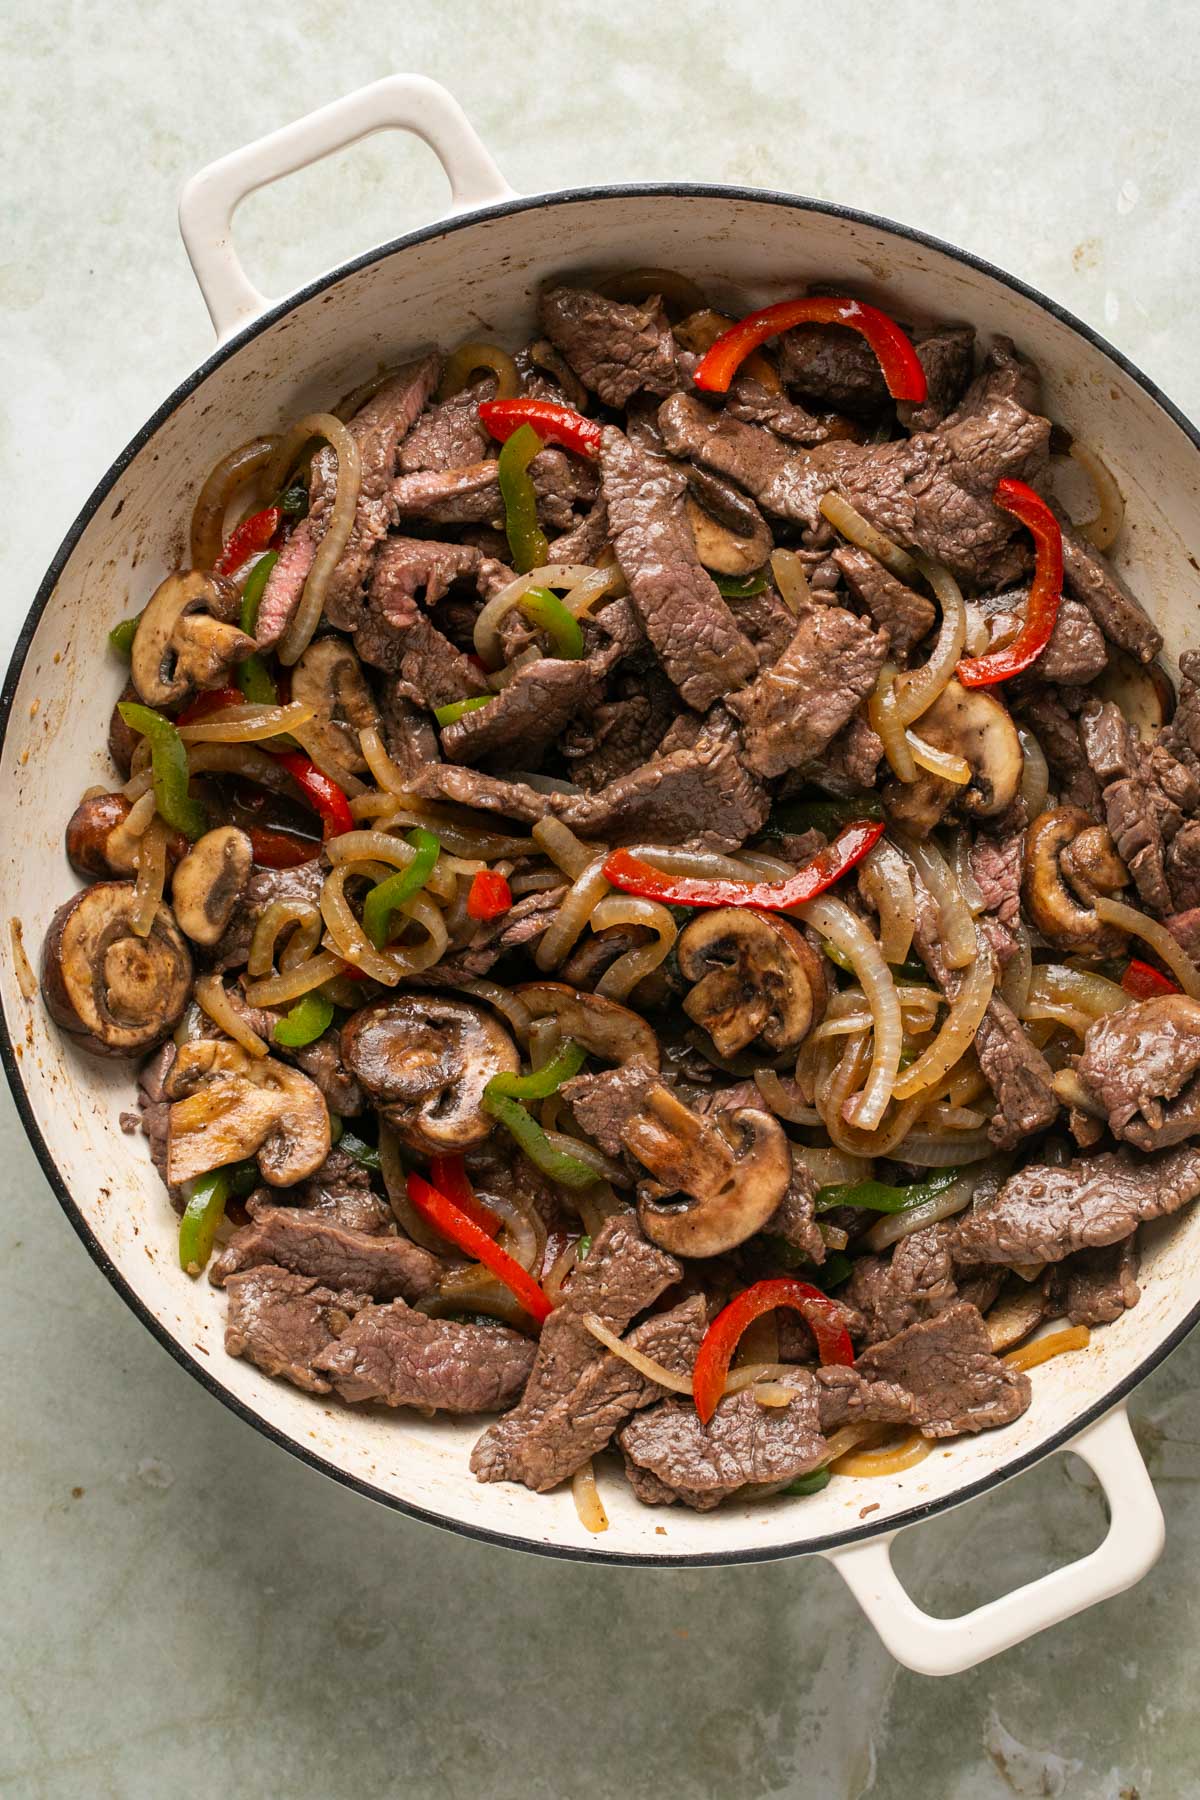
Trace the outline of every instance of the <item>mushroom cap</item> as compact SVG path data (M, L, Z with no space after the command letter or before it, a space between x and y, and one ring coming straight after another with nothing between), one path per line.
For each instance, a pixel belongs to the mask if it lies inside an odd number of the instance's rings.
M132 812L132 804L124 794L116 792L94 796L80 802L68 822L65 834L66 853L71 866L80 874L91 877L130 873L136 868L133 846L124 844L114 835Z
M50 1015L90 1053L115 1057L136 1057L160 1044L181 1017L189 997L193 968L190 952L167 905L158 905L149 933L143 937L133 932L134 883L113 881L87 887L58 909L49 925L43 951L42 990Z
M705 471L693 470L688 475L689 492L685 501L686 515L691 526L698 558L704 567L718 574L733 577L745 577L763 567L772 552L773 542L770 530L754 502L719 477Z
M381 720L359 661L351 645L341 637L329 635L314 639L292 669L292 700L314 705L318 715L306 728L306 735L316 738L336 763L356 774L368 768L357 736L360 730L378 726Z
M131 653L131 677L138 696L145 704L159 708L177 702L194 688L214 687L226 678L229 669L255 651L255 640L230 622L238 610L238 592L222 578L197 570L178 570L167 576L156 590L140 617Z
M639 1192L638 1217L645 1235L664 1249L682 1257L709 1258L731 1250L762 1229L783 1198L792 1175L790 1144L776 1118L756 1108L741 1108L721 1116L721 1123L695 1114L663 1085L656 1085L622 1131L623 1144L656 1178ZM660 1201L666 1194L688 1194L692 1205L665 1207Z
M521 1062L512 1039L494 1016L482 1007L441 994L407 993L387 997L359 1010L341 1028L343 1061L405 1143L425 1153L454 1153L477 1145L487 1137L493 1124L480 1105L488 1082L499 1073L517 1073Z
M1079 807L1063 806L1041 813L1029 826L1025 838L1021 901L1030 920L1048 944L1061 951L1110 956L1120 950L1125 940L1119 929L1102 924L1091 904L1098 893L1110 893L1127 884L1129 875L1114 846L1106 827L1100 826Z
M251 873L253 853L249 834L234 826L223 826L203 834L190 848L175 869L172 885L172 906L179 927L192 941L205 947L216 943L226 929Z
M966 689L953 677L932 705L913 724L914 733L935 747L962 756L971 768L971 780L963 787L922 769L913 783L890 782L885 799L889 816L919 836L927 836L950 807L972 818L998 817L1013 803L1019 788L1025 762L1016 728L1004 704L987 689Z
M622 1066L640 1055L656 1070L660 1067L660 1052L656 1034L648 1022L638 1014L614 1001L590 992L577 990L564 983L544 981L518 985L514 991L534 1018L556 1017L563 1037L578 1042L591 1054L604 1061Z
M181 1045L164 1087L172 1102L168 1122L167 1177L172 1185L256 1154L263 1180L274 1186L288 1186L317 1172L331 1148L329 1115L323 1096L309 1076L273 1058L252 1058L240 1046L225 1040L202 1039Z
M829 992L822 961L797 928L779 917L739 908L719 908L699 914L681 933L676 946L680 973L694 985L682 1004L687 1015L708 1032L718 1053L728 1058L758 1038L777 1053L797 1047L824 1014Z

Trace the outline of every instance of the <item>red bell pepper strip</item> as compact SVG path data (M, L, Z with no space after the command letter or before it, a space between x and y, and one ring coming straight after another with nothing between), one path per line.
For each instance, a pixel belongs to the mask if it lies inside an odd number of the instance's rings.
M227 686L222 688L200 692L175 719L176 726L185 726L198 722L214 713L234 705L239 706L246 704L245 696L239 689Z
M923 403L927 397L926 376L910 338L888 315L868 304L847 297L809 296L777 303L747 316L718 337L701 361L694 375L695 386L704 391L724 394L741 364L768 339L798 325L811 323L844 325L861 333L877 357L890 395L895 399Z
M440 1155L431 1157L429 1163L431 1185L445 1196L494 1239L503 1221L476 1197L466 1172L464 1158L460 1155Z
M1121 980L1121 988L1137 1000L1182 993L1182 989L1177 984L1151 965L1135 958L1130 960Z
M783 912L815 898L832 886L867 854L884 833L885 822L865 820L845 825L832 842L806 862L795 874L780 882L747 883L731 880L710 880L665 874L623 848L614 852L603 865L603 875L614 886L630 894L674 905L711 908L736 907Z
M467 897L466 910L469 917L479 920L490 920L500 916L511 908L513 903L511 890L507 879L499 873L489 870L480 870L474 876Z
M289 752L277 757L278 761L291 775L324 822L324 838L337 836L355 829L355 824L345 792L330 778L319 770L308 757L298 752Z
M599 454L602 426L563 404L527 398L515 398L481 403L478 408L479 417L486 428L497 440L504 442L523 424L531 425L544 444L556 444L577 454L594 459Z
M820 1362L850 1365L854 1362L853 1347L843 1321L843 1310L811 1284L794 1278L760 1280L734 1298L717 1316L704 1335L693 1369L693 1398L702 1423L710 1420L724 1391L731 1360L742 1335L754 1320L778 1307L788 1307L801 1312L816 1340Z
M226 541L213 566L213 574L229 575L239 568L253 555L267 549L282 523L283 515L280 508L272 506L251 515L237 526Z
M975 658L962 659L956 669L957 679L966 687L982 687L1006 680L1027 670L1047 646L1055 626L1062 597L1063 575L1062 535L1059 524L1047 503L1024 482L1007 477L998 482L992 496L994 505L1016 517L1032 534L1036 548L1035 569L1024 621L1016 637L1007 646Z
M553 1309L552 1303L541 1287L525 1269L494 1242L487 1232L444 1194L413 1172L407 1176L408 1196L419 1213L445 1237L468 1255L489 1269L514 1295L525 1310L539 1323L543 1323Z
M319 854L319 846L310 840L303 839L289 832L251 825L247 830L251 842L253 861L260 866L275 869L294 868L312 860Z

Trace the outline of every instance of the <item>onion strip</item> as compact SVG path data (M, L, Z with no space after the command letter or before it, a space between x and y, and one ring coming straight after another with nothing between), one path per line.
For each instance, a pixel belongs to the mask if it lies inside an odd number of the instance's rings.
M612 1353L622 1359L651 1382L669 1391L691 1398L693 1390L691 1378L679 1376L659 1362L649 1357L617 1336L594 1313L581 1315L579 1321L592 1336Z
M286 972L248 984L245 990L246 1002L252 1006L276 1006L299 998L326 982L344 973L344 960L330 951L324 951Z
M255 1058L266 1058L269 1054L269 1046L264 1040L235 1009L219 974L211 973L199 977L194 984L194 996L197 1003L209 1018L235 1042Z
M994 968L990 953L982 946L953 1000L948 1014L934 1040L911 1065L899 1073L892 1089L894 1099L904 1100L925 1092L955 1065L974 1040L975 1033L991 999L995 982Z
M868 703L868 717L870 725L882 742L887 761L897 779L905 783L912 783L916 778L915 760L906 730L898 714L896 688L898 670L895 664L888 662L881 667L875 688Z
M793 910L795 917L810 925L848 957L873 1013L873 1055L867 1082L854 1107L853 1124L866 1131L881 1123L898 1072L903 1040L901 1013L894 981L875 941L859 918L841 901L823 895Z
M666 960L678 936L678 927L669 909L660 903L624 895L613 895L601 900L593 910L589 922L592 932L601 932L613 926L631 924L648 928L656 934L653 941L635 946L616 959L596 983L594 992L602 998L623 1002L644 977L654 971Z
M1184 992L1194 999L1200 999L1200 973L1179 943L1166 927L1125 903L1099 895L1094 902L1094 910L1102 921L1142 938L1156 953L1169 969Z
M1090 1330L1085 1326L1071 1327L1037 1340L1007 1354L1002 1359L1007 1366L1020 1371L1028 1370L1057 1356L1088 1347L1090 1340Z
M1111 472L1096 454L1076 440L1072 444L1069 454L1088 475L1096 491L1098 510L1095 516L1076 525L1075 529L1103 553L1109 549L1120 532L1124 518L1124 500L1117 483Z
M914 890L909 866L894 846L885 837L877 843L859 865L858 878L861 890L877 911L880 929L879 934L881 953L889 966L905 962L910 950L916 920Z
M929 842L918 840L894 828L891 836L912 864L938 906L942 937L942 948L946 963L952 969L964 968L976 955L977 936L974 922L951 871L944 858Z
M852 1450L838 1458L829 1465L833 1474L858 1478L882 1477L906 1471L923 1461L931 1452L934 1446L932 1440L923 1437L917 1429L911 1429L895 1446L873 1450Z
M597 1534L608 1530L609 1521L595 1482L593 1462L590 1458L572 1476L572 1496L580 1523L587 1532Z
M150 934L164 891L166 867L166 827L161 820L154 817L138 840L136 850L136 878L130 915L130 926L136 937L145 938Z
M316 708L308 703L293 702L272 706L252 705L226 707L194 724L178 726L179 735L184 743L247 743L271 739L305 724L316 717Z
M829 491L821 499L819 511L848 541L871 554L902 582L911 585L917 580L920 572L917 562L896 544L873 526L839 494Z
M326 588L347 543L354 524L361 483L361 458L357 442L343 422L330 413L307 414L290 428L272 459L266 478L268 488L279 489L298 452L310 438L324 437L336 456L336 482L333 502L301 596L300 602L277 647L278 660L285 666L293 666L311 641L322 613Z
M929 657L924 665L899 677L896 684L896 714L902 724L907 727L928 710L944 690L961 658L965 644L966 619L964 599L957 582L943 566L923 557L918 559L918 565L933 589L942 609L941 626Z
M798 615L802 608L813 605L813 597L802 560L793 550L775 549L770 558L770 566L777 588L784 602L792 613Z
M208 570L213 567L222 549L223 524L230 500L237 489L258 475L270 462L280 443L278 436L264 436L250 441L229 452L218 461L204 481L196 500L190 526L190 563L193 568Z

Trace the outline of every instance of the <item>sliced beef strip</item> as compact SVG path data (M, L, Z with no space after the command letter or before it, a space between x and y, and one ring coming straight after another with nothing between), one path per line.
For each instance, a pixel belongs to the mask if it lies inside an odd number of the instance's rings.
M387 1305L366 1305L337 1338L313 1358L313 1368L329 1379L341 1398L349 1403L379 1402L390 1407L410 1406L462 1414L502 1411L516 1402L528 1378L537 1350L532 1340L509 1328L428 1317L398 1299Z
M1189 956L1195 961L1200 961L1200 904L1165 917L1164 923Z
M252 1218L278 1207L282 1201L304 1209L341 1228L367 1234L377 1234L394 1231L395 1221L388 1203L373 1190L369 1172L336 1145L315 1174L285 1191L260 1187L247 1200L247 1210Z
M1060 514L1065 584L1070 593L1085 605L1106 637L1144 663L1152 661L1162 648L1162 636L1141 605L1101 552L1075 531Z
M1186 911L1200 904L1200 821L1190 820L1184 823L1166 851L1165 871L1173 908Z
M1087 608L1079 601L1064 597L1060 604L1053 633L1031 670L1038 681L1048 681L1070 685L1081 685L1092 681L1107 665L1108 653L1104 637ZM1015 638L1023 623L1030 593L1028 584L976 599L975 603L989 622L992 643L997 645Z
M666 671L687 704L701 711L752 677L758 660L713 580L700 563L685 508L686 476L670 463L631 443L616 427L605 427L600 454L602 484L614 549L639 617Z
M883 743L867 720L860 714L855 714L844 728L830 742L814 767L814 776L832 791L842 791L849 794L868 790L875 786L884 751Z
M678 1500L698 1511L708 1511L745 1488L786 1484L817 1467L827 1450L819 1421L817 1385L810 1371L798 1367L780 1379L795 1395L785 1407L762 1407L749 1388L721 1400L707 1425L702 1424L690 1400L670 1398L633 1417L618 1435L628 1465L653 1478L654 1488L644 1482L639 1489L641 1496L665 1503Z
M388 531L389 495L399 444L424 407L437 382L441 359L431 354L406 365L374 395L350 421L347 429L357 444L361 460L361 480L354 521L346 545L329 579L324 609L331 622L340 625L347 610L353 611L368 573L374 551ZM332 509L337 477L336 451L325 445L313 459L309 513L296 528L268 577L259 608L256 633L260 646L269 647L280 639L293 617Z
M1030 413L1042 413L1042 385L1040 371L1035 363L1018 352L1010 339L998 335L984 354L980 372L969 385L959 406L950 418L955 419L984 412L998 400L1008 400Z
M621 1158L624 1152L623 1129L633 1115L640 1110L651 1088L662 1078L643 1056L634 1056L630 1061L618 1067L577 1075L563 1084L560 1093L571 1109L577 1123L605 1154L613 1158Z
M877 626L888 633L892 653L903 658L930 632L937 616L932 602L898 579L866 551L850 546L835 549L832 559L844 577L851 591L867 609Z
M1100 1018L1089 1027L1075 1067L1078 1079L1103 1107L1112 1134L1146 1152L1170 1147L1200 1132L1200 1006L1181 995L1151 998Z
M875 414L889 403L887 386L876 355L862 335L848 327L808 323L782 333L775 345L784 384L821 408L861 416Z
M954 1304L959 1294L945 1228L935 1224L899 1240L890 1259L870 1255L856 1257L851 1278L843 1297L864 1315L868 1342L872 1344L891 1338L914 1323L933 1317Z
M887 651L887 636L872 632L866 623L841 607L816 605L800 612L793 638L782 656L747 688L728 696L728 706L742 720L745 764L758 775L771 778L818 757L873 690Z
M976 1203L953 1230L950 1247L958 1261L1014 1264L1061 1260L1076 1250L1107 1245L1129 1236L1139 1221L1169 1215L1200 1195L1200 1146L1185 1145L1145 1157L1127 1149L1084 1157L1060 1166L1030 1164L1009 1178L992 1199Z
M1071 1324L1091 1327L1111 1322L1138 1303L1141 1293L1138 1283L1140 1260L1136 1237L1134 1233L1114 1244L1078 1252L1065 1264L1066 1282L1065 1312Z
M643 766L653 758L675 717L677 706L674 690L655 669L618 678L613 684L614 697L602 702L586 718L572 723L562 735L562 751L570 766L571 778L587 792L593 792Z
M478 414L479 404L495 398L496 380L489 377L430 407L415 423L400 447L399 470L405 474L423 471L447 471L483 461L496 446Z
M1054 786L1065 803L1077 806L1094 817L1100 816L1102 809L1100 784L1089 768L1076 721L1054 688L1038 686L1024 693L1014 703L1014 715L1036 738L1047 760Z
M268 906L275 900L318 904L326 872L314 846L313 859L288 870L254 867L234 914L225 932L207 955L210 967L218 971L245 966L255 927Z
M564 1406L569 1416L571 1398L608 1354L581 1322L584 1315L595 1314L618 1336L682 1274L681 1264L643 1238L633 1213L622 1213L609 1220L596 1238L585 1261L576 1267L562 1301L544 1324L534 1367L519 1405L481 1437L471 1456L471 1470L482 1480L519 1480L537 1490L558 1480Z
M1162 915L1173 909L1172 891L1167 876L1167 853L1187 814L1200 804L1200 780L1197 770L1177 758L1163 741L1145 747L1114 703L1091 700L1082 707L1077 724L1089 765L1103 789L1103 812L1118 853L1127 865L1145 906Z
M505 952L520 945L532 943L541 936L553 921L567 892L566 884L552 889L530 893L518 901L505 913L494 919L481 922L466 942L444 954L437 964L423 974L422 980L436 986L456 984L462 980L485 976Z
M466 767L437 763L418 771L412 790L421 798L447 801L514 820L531 823L550 815L552 797L519 782L506 780Z
M409 695L406 683L399 674L383 677L379 684L378 699L384 746L406 782L412 782L424 766L440 761L439 741L432 719Z
M786 650L795 631L796 617L775 588L768 586L759 594L742 599L731 599L730 607L738 627L754 646L760 670L772 666Z
M415 519L424 524L444 526L503 523L504 508L495 458L489 458L457 468L423 471L399 476L391 485L388 504L391 522ZM537 496L539 517L544 526L564 532L574 527L576 507L590 506L596 495L596 476L590 465L551 446L538 454L528 467Z
M596 564L609 541L609 529L606 505L602 493L588 511L550 544L550 561L562 563Z
M476 764L495 758L508 767L536 768L547 748L557 741L574 718L585 717L596 707L603 692L604 675L601 662L590 658L573 660L544 657L522 666L507 685L485 706L471 711L441 730L443 755L451 762Z
M560 350L579 378L609 406L623 408L640 389L665 396L678 385L675 342L660 301L655 296L642 306L623 305L588 290L560 286L543 292L539 302L539 319L546 336Z
M927 397L923 403L899 401L896 406L897 418L909 432L932 430L950 414L959 402L972 374L975 337L974 327L968 325L946 325L915 340L916 354L926 375Z
M908 1394L912 1403L910 1419L926 1437L945 1438L1010 1423L1028 1408L1033 1392L1027 1375L1009 1367L993 1354L986 1325L975 1307L962 1301L864 1351L851 1369L833 1365L817 1372L821 1387L838 1392L846 1410L844 1422L872 1419L871 1387L881 1383ZM826 1405L821 1414L827 1430L832 1423Z
M980 832L971 842L968 854L969 865L983 900L985 910L977 921L1001 966L1007 963L1017 947L1011 930L1020 920L1020 897L1025 833L1023 828L1015 827L1009 830Z
M510 570L471 547L403 537L390 539L378 554L371 582L368 606L356 624L356 647L363 660L399 678L395 693L428 710L459 700L492 693L482 673L435 625L428 614L455 581L469 579L487 596L512 577Z
M825 1260L826 1246L815 1218L814 1204L818 1187L816 1179L793 1147L791 1180L780 1204L762 1228L764 1235L781 1239L810 1263L820 1266ZM725 1097L723 1107L762 1106L756 1085L751 1083L747 1092L738 1084L733 1101ZM722 1090L724 1096L730 1090Z
M785 393L770 391L742 370L733 380L725 408L731 416L743 422L765 426L783 440L805 446L812 446L834 440L857 437L860 427L835 412L815 413L789 399Z
M170 1108L171 1103L165 1091L165 1082L175 1061L176 1045L168 1039L143 1065L138 1074L137 1091L137 1122L147 1139L150 1157L164 1184L169 1186L167 1178L167 1156Z
M400 1296L414 1301L433 1291L444 1270L439 1259L404 1237L358 1231L330 1223L321 1213L289 1206L259 1207L251 1224L237 1231L211 1266L211 1280L221 1286L230 1275L268 1262L320 1280L331 1288L351 1290L384 1299Z
M366 1110L366 1102L362 1090L342 1059L339 1027L332 1026L320 1038L305 1046L293 1048L278 1044L275 1038L275 1028L287 1009L253 1008L246 1003L237 987L228 990L227 996L232 1007L261 1038L271 1046L272 1054L299 1067L317 1086L331 1111L343 1117L356 1117Z
M366 1296L346 1291L336 1292L313 1278L268 1265L231 1275L225 1285L229 1305L224 1340L226 1352L235 1357L246 1356L268 1375L281 1376L309 1393L327 1394L331 1383L313 1368L316 1358L335 1343L355 1313L367 1304Z

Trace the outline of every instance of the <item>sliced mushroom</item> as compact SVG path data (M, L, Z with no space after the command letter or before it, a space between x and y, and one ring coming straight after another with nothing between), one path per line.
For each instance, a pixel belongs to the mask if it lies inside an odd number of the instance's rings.
M222 578L194 569L169 574L152 596L140 618L132 648L131 676L139 698L148 705L163 708L180 700L193 689L221 686L232 668L256 650L255 640L231 622L237 615L239 602L236 589Z
M192 958L167 905L159 905L150 932L142 938L133 932L134 888L133 882L99 882L79 893L57 910L49 926L43 952L42 989L49 1012L62 1028L78 1037L80 1047L98 1056L133 1057L152 1049L168 1035L185 1010L192 977Z
M659 1246L680 1257L707 1258L732 1250L762 1228L783 1199L792 1174L790 1144L777 1120L756 1108L742 1108L720 1115L722 1123L696 1115L663 1085L656 1085L622 1131L624 1146L651 1171L656 1181L640 1190L638 1212L643 1231ZM661 1198L674 1194L689 1196L691 1205L663 1206Z
M1028 1283L1015 1276L1009 1276L997 1301L987 1312L985 1320L993 1353L998 1354L1014 1347L1030 1335L1048 1314L1047 1296L1041 1283Z
M676 946L680 973L694 985L682 1004L685 1012L708 1033L719 1055L730 1057L759 1037L776 1054L797 1047L823 1016L829 995L823 961L794 926L776 916L735 908L721 908L699 914L682 932Z
M126 722L119 711L120 703L138 699L137 690L130 680L125 685L111 712L106 744L114 766L123 779L129 779L134 752L142 739Z
M1027 916L1048 944L1061 951L1103 956L1117 953L1125 942L1121 932L1100 922L1092 903L1099 893L1112 894L1128 883L1129 875L1106 828L1095 823L1081 808L1064 806L1040 814L1029 827L1025 838L1022 898Z
M1103 701L1113 701L1144 742L1150 743L1173 717L1176 703L1175 689L1169 676L1158 662L1143 665L1127 652L1110 644L1108 666L1092 683L1091 691Z
M264 1180L272 1186L286 1187L316 1172L328 1156L331 1144L329 1112L318 1088L304 1073L272 1058L252 1058L239 1046L226 1040L203 1039L181 1045L164 1087L171 1104L168 1120L167 1179L173 1185L254 1155Z
M193 942L207 947L216 943L225 930L249 879L253 858L252 843L247 833L234 826L224 826L203 834L189 850L175 870L172 885L172 907L180 928Z
M930 708L914 723L913 732L932 746L962 756L971 768L971 780L962 787L921 769L913 783L890 782L883 796L889 818L921 837L927 836L950 807L972 819L1000 816L1017 796L1023 770L1023 755L1015 725L1003 704L985 689L966 689L953 678Z
M138 838L125 828L133 805L121 792L93 796L81 802L69 821L65 832L65 845L68 859L77 872L88 877L133 874L136 869ZM182 833L170 832L166 842L168 863L173 866L186 852L189 843Z
M340 637L328 636L314 639L292 670L292 700L314 705L317 715L305 731L318 739L334 762L356 774L368 768L360 746L358 733L365 728L379 728L380 718L358 658L350 644Z
M455 1153L480 1143L489 1134L492 1122L480 1107L484 1089L495 1075L519 1070L519 1055L508 1033L488 1010L453 997L417 993L388 997L360 1010L341 1027L342 1060L377 1104L379 1111L407 1144L426 1153Z
M762 568L771 554L773 542L770 530L754 502L726 481L706 471L688 470L689 493L685 505L700 562L712 572L731 577L744 577Z
M548 981L519 985L515 991L534 1019L553 1017L558 1021L562 1037L580 1043L589 1053L606 1062L622 1065L637 1057L643 1057L655 1071L661 1065L656 1033L644 1018L618 1003L589 992L580 992L562 983Z

